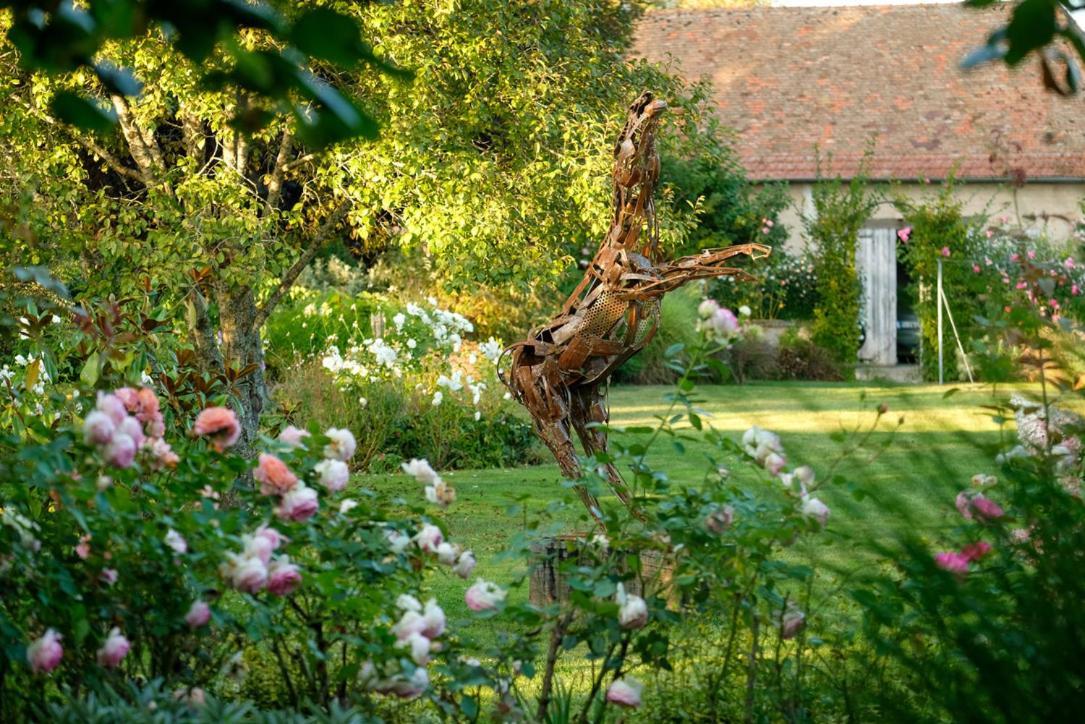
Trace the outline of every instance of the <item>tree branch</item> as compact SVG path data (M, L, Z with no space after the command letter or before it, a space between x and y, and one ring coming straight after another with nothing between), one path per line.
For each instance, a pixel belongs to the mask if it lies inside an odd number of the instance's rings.
M284 274L275 290L258 311L254 324L257 328L262 326L275 308L292 286L295 281L300 274L325 245L337 225L345 216L348 209L345 201L334 211L330 214L303 253Z
M292 130L288 127L284 130L277 155L268 182L266 204L267 213L273 213L277 210L281 196L282 186L287 167L287 159L293 147L293 137Z
M69 137L88 152L100 157L108 166L118 174L134 180L146 187L151 185L146 177L137 170L124 166L121 161L108 151L93 141L82 137L76 134L65 124L59 123L56 119L21 99L16 98L16 102L29 112L40 120L48 124L64 130Z
M286 164L283 169L284 173L292 170L316 158L320 154L313 152L312 153L308 153Z
M152 136L148 139L131 114L127 100L123 97L118 95L112 95L111 100L117 114L122 133L127 141L133 158L146 176L156 180L165 169L163 158L160 149Z

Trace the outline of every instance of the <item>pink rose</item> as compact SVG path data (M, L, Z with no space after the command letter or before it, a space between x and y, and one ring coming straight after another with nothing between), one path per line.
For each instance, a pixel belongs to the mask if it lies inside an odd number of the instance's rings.
M420 666L426 666L429 662L429 653L432 645L430 639L419 633L415 633L397 642L396 647L409 649L410 653L410 657L414 663Z
M737 332L739 328L739 323L737 318L731 310L726 308L720 307L714 314L711 320L713 326L720 335L731 335Z
M316 491L300 483L282 497L280 504L276 510L276 514L280 519L298 522L306 520L313 516L318 510L318 497Z
M105 445L109 443L115 432L116 426L111 417L106 413L100 410L94 410L88 414L84 421L83 428L84 439L87 444L100 445Z
M961 516L968 520L972 520L973 516L972 515L970 501L971 497L968 491L961 491L956 497L955 502L955 506Z
M802 516L815 518L822 526L826 525L830 514L830 510L819 498L808 496L804 496L801 508Z
M995 502L980 494L973 497L971 501L971 506L977 515L987 520L992 520L1000 518L1004 515L1003 509Z
M199 628L209 623L211 616L211 611L209 605L201 600L197 600L192 603L184 619L186 623L189 627L194 629Z
M606 694L606 700L611 703L624 707L631 708L636 708L640 706L641 702L641 695L643 687L641 683L631 677L625 677L612 682L608 688Z
M773 451L766 456L763 463L766 470L772 475L778 475L786 465L786 459L781 455Z
M131 466L134 460L136 449L136 445L133 439L129 435L117 432L113 437L104 452L107 462L116 467L121 468L127 468Z
M127 415L127 411L122 401L116 395L100 392L97 394L96 409L104 413L108 416L115 426L120 424Z
M275 595L284 596L294 591L302 583L302 576L298 567L290 562L287 556L283 556L272 562L268 569L268 578L267 587L269 592Z
M139 409L139 398L136 390L128 387L123 387L115 390L114 393L124 406L127 413L136 413Z
M493 609L506 598L507 593L495 584L479 578L465 593L465 604L473 611L479 612Z
M404 641L413 635L420 634L427 626L425 619L422 613L416 610L407 610L402 615L398 622L392 627L391 631L396 637L398 641Z
M292 448L300 448L304 447L304 438L311 436L308 431L292 426L288 426L279 433L278 440Z
M319 482L330 492L337 492L343 490L346 486L349 479L349 469L346 463L339 460L331 459L326 459L315 465L314 470L319 476Z
M270 542L272 550L277 550L283 544L289 541L288 538L275 529L262 525L253 535L256 537L261 537L265 538Z
M940 252L940 253L942 257L946 257L948 258L951 254L950 250L948 246L943 246Z
M444 633L446 626L446 617L442 608L437 604L436 600L431 598L427 601L422 617L423 628L420 633L430 639L436 638L440 636Z
M144 439L144 433L142 427L136 418L127 415L117 427L117 433L128 435L133 441L137 448L141 445Z
M79 542L75 548L75 552L80 559L85 560L89 557L91 551L90 544L91 536L87 534L81 536Z
M992 548L988 542L984 541L980 541L976 543L967 545L962 549L961 554L970 562L979 560L989 553Z
M266 566L270 562L274 548L271 542L266 537L250 536L245 536L243 554L247 558L259 558Z
M31 643L27 648L26 654L28 663L34 673L49 673L59 665L63 655L63 649L60 643L62 636L50 627L42 636Z
M431 524L425 524L414 539L420 548L427 553L436 553L440 545L443 541L443 535L441 531L438 527Z
M476 565L476 560L471 550L468 550L461 553L452 570L456 575L463 579L469 578Z
M134 413L141 422L148 424L161 420L160 406L159 401L153 390L147 387L143 387L137 392L138 409Z
M946 571L962 576L968 572L969 564L969 560L964 554L954 551L940 552L934 558L936 565Z
M268 570L264 562L257 558L245 558L240 561L234 570L232 578L234 586L241 591L251 593L256 593L264 588L268 580Z
M123 636L118 627L113 627L102 647L98 649L97 654L98 663L102 666L108 668L114 668L118 666L130 650L130 642Z
M254 479L261 483L261 493L265 495L283 495L294 489L298 482L298 478L280 459L273 455L262 453L258 457L259 463L253 474Z
M897 235L901 242L906 243L909 241L912 231L912 227L905 227L897 230Z
M793 639L805 627L805 614L799 609L789 605L781 617L781 638L785 640Z
M145 438L143 449L148 451L151 457L151 465L152 469L172 468L176 467L180 460L179 456L174 452L169 444L160 437Z
M230 409L223 407L209 407L200 412L192 428L193 435L200 437L208 437L216 451L221 452L235 444L239 438L241 433L240 424L235 413Z

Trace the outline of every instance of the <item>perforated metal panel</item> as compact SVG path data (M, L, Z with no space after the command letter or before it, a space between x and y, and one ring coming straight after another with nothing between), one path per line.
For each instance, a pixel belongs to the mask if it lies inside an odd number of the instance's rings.
M634 340L634 346L639 348L644 342L646 338L658 325L660 310L660 300L657 298L642 302L641 307L642 316L638 323L636 333Z
M601 336L605 335L622 317L627 310L629 302L620 298L616 293L604 290L585 312L584 321L579 331Z

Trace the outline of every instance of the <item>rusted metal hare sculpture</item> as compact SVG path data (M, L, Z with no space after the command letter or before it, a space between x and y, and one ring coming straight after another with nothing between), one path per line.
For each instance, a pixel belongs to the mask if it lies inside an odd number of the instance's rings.
M501 377L516 398L531 413L537 433L553 453L564 476L573 481L583 477L570 431L574 429L588 455L607 450L607 429L591 424L608 422L607 383L610 374L649 343L658 327L662 295L692 280L724 276L751 279L743 270L727 265L736 257L764 258L772 250L762 244L742 244L667 261L661 258L653 198L661 163L655 147L655 136L667 104L646 91L630 106L627 121L615 145L613 177L614 212L611 227L582 280L553 319L531 331L527 339L509 346L510 365ZM632 505L629 489L613 465L607 465L607 476L612 489L626 506ZM583 485L575 489L593 517L601 524L602 518L598 501Z

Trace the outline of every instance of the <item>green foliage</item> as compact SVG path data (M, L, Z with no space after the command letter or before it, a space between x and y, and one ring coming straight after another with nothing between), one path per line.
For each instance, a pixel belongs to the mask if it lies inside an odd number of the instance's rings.
M332 345L346 350L354 338L374 336L374 315L390 324L393 316L402 311L403 307L386 296L363 292L352 296L336 290L323 293L304 293L296 295L289 304L283 305L268 320L263 330L266 341L265 354L269 368L279 377L301 361L319 357Z
M976 48L960 61L963 68L968 69L985 63L1002 61L1011 66L1017 66L1034 53L1038 56L1041 62L1041 78L1045 87L1062 95L1075 95L1081 87L1081 71L1074 57L1062 49L1067 44L1080 60L1085 61L1085 36L1074 15L1080 5L1072 0L1015 0L1009 22L996 28L991 32L985 45ZM984 8L994 4L995 0L970 0L965 4L972 7Z
M700 336L697 330L698 315L697 308L700 301L700 293L696 285L688 285L663 297L658 331L650 343L638 354L628 360L615 372L614 381L638 384L665 384L675 381L675 372L668 364L666 351L676 345L691 347L698 342Z
M813 213L803 218L805 239L810 245L817 287L817 305L814 310L812 337L815 344L829 352L836 363L848 369L856 363L860 342L861 287L856 268L856 250L859 232L879 203L879 195L869 190L865 172L861 171L845 184L842 180L820 180L813 188Z
M897 200L896 205L902 212L912 233L898 247L898 257L908 269L912 280L912 287L902 291L912 297L920 323L923 351L920 362L925 379L938 379L938 357L936 280L938 263L942 262L944 291L951 304L952 313L963 343L974 336L975 318L981 307L980 295L986 293L990 279L977 276L972 269L972 260L984 255L980 231L983 219L966 219L962 212L962 203L954 197L954 183L947 183L934 198L922 201ZM954 340L946 318L943 342L946 380L960 379L965 371L959 367Z
M813 341L802 336L795 331L790 331L781 338L776 356L777 379L790 380L813 380L836 381L844 379L844 371L831 353L818 345Z
M411 381L363 381L344 387L336 385L330 373L316 359L285 370L283 381L272 389L285 421L305 428L344 424L357 431L357 469L377 472L398 470L400 463L413 458L425 458L441 469L454 469L516 466L541 461L541 453L530 424L517 415L512 403L502 400L499 395L488 396L476 420L477 407L452 395L445 395L440 405L432 405L432 395L411 389ZM494 387L498 394L504 388Z
M1054 406L1016 401L997 410L1004 420L1016 416L1017 435L1022 445L1000 458L999 478L980 473L956 498L960 517L933 543L913 535L877 546L893 573L870 575L866 585L851 592L864 609L866 633L876 645L900 664L909 685L922 693L948 719L959 720L981 715L985 721L1004 722L1073 720L1082 686L1076 667L1085 647L1075 612L1084 593L1080 573L1085 543L1085 509L1080 505L1082 420ZM886 709L899 719L915 716L904 701L886 701ZM980 499L988 505L981 509L975 505Z
M814 273L815 267L813 257L807 250L793 255L784 245L776 245L769 257L751 264L748 271L757 278L754 282L737 281L730 277L714 280L708 284L708 295L724 306L734 309L744 306L750 307L753 319L811 320L819 303L817 278Z
M12 10L6 39L18 50L22 68L40 73L71 76L89 70L104 90L117 96L138 96L143 86L129 71L101 58L112 42L159 36L194 65L188 67L206 88L229 88L255 103L246 102L229 120L232 125L251 134L262 130L273 116L288 111L297 120L296 135L316 147L357 136L375 137L375 120L335 87L315 75L308 63L329 63L344 71L366 64L402 79L411 74L378 58L361 36L357 19L323 6L286 14L267 3L239 3L226 0L174 0L165 4L140 0L95 0L79 5L19 0L9 0L0 6ZM57 90L48 105L58 119L84 129L103 133L118 124L117 112L93 96L67 89Z
M691 255L703 249L723 247L733 244L757 242L780 248L787 239L787 230L778 222L778 215L789 203L785 184L755 185L749 182L737 157L728 142L728 137L712 115L706 119L704 131L689 144L676 145L674 140L667 139L661 159L661 181L675 214L680 215L688 209L696 213L696 223L685 236L677 252ZM697 87L695 97L700 103L707 92L707 88Z

